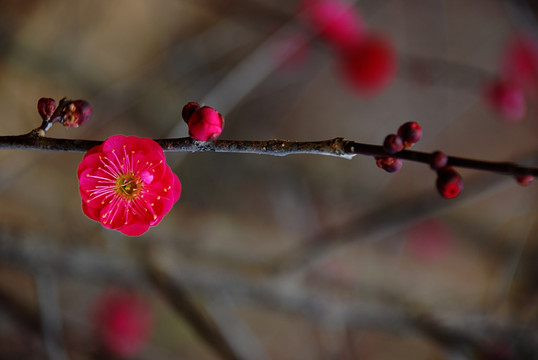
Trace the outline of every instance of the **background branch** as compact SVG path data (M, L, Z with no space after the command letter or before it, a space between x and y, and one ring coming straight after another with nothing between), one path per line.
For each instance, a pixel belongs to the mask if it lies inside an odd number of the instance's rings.
M202 311L191 298L183 285L177 281L172 281L168 275L148 262L145 269L150 281L155 287L174 308L192 327L197 334L224 359L231 360L241 360L246 358L242 357L239 351L234 348L232 344L227 340L225 335L221 332L219 327L206 315Z
M30 314L4 302L0 330L0 358L43 358L43 312L33 278L49 267L56 283L68 358L106 358L94 352L95 338L88 313L98 294L112 286L133 288L148 297L156 316L156 328L150 344L137 359L187 358L213 360L219 357L174 310L171 292L164 295L147 277L139 249L161 249L170 262L155 257L155 265L211 318L231 345L251 359L266 351L268 359L386 359L413 353L413 359L535 358L537 351L509 351L536 344L537 280L538 186L518 187L512 177L461 170L466 189L456 201L446 202L431 189L435 174L428 166L428 150L487 160L506 160L537 168L536 97L526 97L526 115L518 124L510 123L483 99L484 86L500 77L506 44L516 33L536 34L536 20L528 1L448 2L421 0L394 1L362 0L353 3L368 29L391 39L398 54L398 72L389 87L378 96L366 98L352 90L341 71L339 55L311 29L297 11L297 2L258 0L159 2L140 0L131 6L103 0L78 2L39 0L31 2L0 2L2 117L0 134L23 134L36 126L35 99L44 96L58 99L66 93L90 101L95 111L90 127L73 132L54 125L46 136L105 140L110 134L125 133L169 141L187 134L186 124L178 119L178 102L194 101L215 107L228 118L225 136L229 139L329 139L340 135L379 145L387 132L405 121L417 121L427 134L411 152L397 155L424 159L422 163L407 161L396 177L375 168L373 155L354 157L353 164L325 156L241 156L208 152L226 150L223 143L191 144L181 138L182 153L167 153L167 160L187 190L160 225L138 238L127 239L87 219L81 211L74 172L84 152L101 141L62 144L77 153L0 150L0 287L16 300L11 305L29 304ZM22 330L20 314L35 316L35 337ZM491 357L472 352L453 354L456 348L475 348L490 345ZM459 165L490 168L498 165L470 160ZM36 139L32 145L53 148L48 139ZM443 235L431 228L430 223L442 224ZM512 163L497 164L510 175ZM363 150L377 155L378 146ZM355 155L341 143L345 155ZM345 335L349 351L342 350ZM338 150L322 143L331 152Z

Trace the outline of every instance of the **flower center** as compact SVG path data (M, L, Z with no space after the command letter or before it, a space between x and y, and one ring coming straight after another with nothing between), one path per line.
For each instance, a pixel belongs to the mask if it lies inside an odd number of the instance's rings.
M142 187L140 179L136 176L132 174L126 174L117 178L115 187L117 194L122 196L124 199L129 200L136 198Z

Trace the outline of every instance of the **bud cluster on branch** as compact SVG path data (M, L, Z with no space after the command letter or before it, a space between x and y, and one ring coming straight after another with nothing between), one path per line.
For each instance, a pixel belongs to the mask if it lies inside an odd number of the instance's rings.
M92 109L86 101L61 99L57 106L53 99L43 98L38 100L38 112L43 120L42 125L25 135L11 136L0 136L0 149L25 149L82 152L86 152L78 169L82 209L87 216L110 229L114 229L131 236L138 236L160 222L180 196L182 184L166 163L164 152L217 152L263 154L277 156L296 154L312 154L327 155L349 159L359 154L374 157L378 167L390 173L398 171L402 166L402 159L426 164L437 173L436 187L442 197L450 199L459 195L463 188L463 179L454 168L461 167L512 175L520 185L529 185L538 174L538 168L525 167L509 162L493 162L448 156L440 150L429 153L409 150L422 136L422 127L416 122L405 122L395 134L388 134L382 145L365 144L341 138L304 142L281 140L252 141L248 140L217 140L223 130L224 118L215 109L192 102L187 103L182 110L182 116L188 126L190 137L173 139L150 139L131 136L115 135L103 141L60 139L46 137L46 131L56 122L68 127L76 127L85 123L91 117Z

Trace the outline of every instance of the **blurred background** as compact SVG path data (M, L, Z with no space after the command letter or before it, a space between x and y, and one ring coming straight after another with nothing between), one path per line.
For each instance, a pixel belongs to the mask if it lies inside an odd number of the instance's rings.
M351 160L309 155L281 157L211 153L167 153L167 160L182 183L182 197L161 223L140 237L130 238L88 219L81 211L76 169L84 154L5 149L0 152L0 359L8 359L350 359L529 359L538 357L538 187L520 187L511 176L462 169L465 189L457 199L445 200L435 190L435 173L425 165L407 162L396 175L377 168L373 158L358 156ZM357 92L339 67L339 56L306 19L299 0L180 0L0 1L0 135L18 135L40 126L35 104L40 97L86 99L93 107L93 118L79 129L51 128L48 137L102 139L118 134L157 138L188 136L180 114L182 106L192 100L214 107L227 118L221 139L262 139L321 140L339 136L376 145L406 121L417 121L423 128L423 138L414 148L421 151L441 150L452 155L538 166L536 94L527 96L527 114L516 122L507 120L484 101L484 87L499 76L505 44L517 33L537 35L537 8L532 0L361 0L349 5L369 31L387 37L397 53L397 70L392 81L374 95ZM134 293L106 321L94 313L110 291ZM120 323L120 335L109 335L105 329L107 321ZM134 351L117 352L114 343L128 342ZM142 311L128 302L143 297Z

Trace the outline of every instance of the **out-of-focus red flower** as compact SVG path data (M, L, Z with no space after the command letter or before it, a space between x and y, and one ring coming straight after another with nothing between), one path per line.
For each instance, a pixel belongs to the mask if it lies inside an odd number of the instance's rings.
M134 236L140 235L161 221L179 198L181 190L181 185L179 180L166 163L162 148L154 141L150 139L117 135L109 138L99 145L89 150L85 155L78 169L78 174L83 213L92 219L99 222L107 228L117 230L127 235Z
M534 181L534 177L531 175L515 175L515 178L518 183L523 186L528 186Z
M337 50L345 51L362 40L365 35L366 29L362 19L352 4L341 0L304 0L301 4L301 10L309 24L317 34L321 37Z
M374 95L385 89L395 75L397 63L396 53L391 43L386 38L368 32L361 17L353 5L344 0L302 0L300 8L302 13L314 31L332 47L338 59L342 74L355 91L362 95Z
M451 249L452 235L447 226L438 220L428 219L410 228L406 234L406 246L413 255L423 260L430 261L436 261L441 260L448 254Z
M372 95L384 89L393 79L395 75L397 64L396 55L392 45L386 38L378 35L369 35L361 42L347 51L341 54L341 65L344 76L354 89L363 94Z
M105 349L110 353L118 357L130 357L139 353L147 343L151 334L153 320L152 309L144 298L138 294L127 291L112 290L104 293L97 301L93 318L96 334Z
M503 116L505 119L515 123L523 119L526 112L526 104L523 92L520 86L513 82L498 80L487 86L484 94L485 100L490 106L493 109Z
M505 51L502 65L501 74L502 78L517 84L526 91L534 91L538 90L538 41L534 38L525 34L518 34L510 41Z

